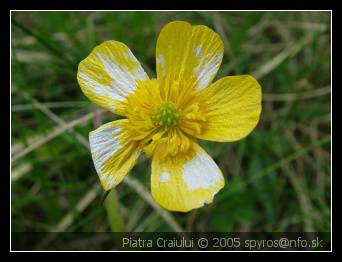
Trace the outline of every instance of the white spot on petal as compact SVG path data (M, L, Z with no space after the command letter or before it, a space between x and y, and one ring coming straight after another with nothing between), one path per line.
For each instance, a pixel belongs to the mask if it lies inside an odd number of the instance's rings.
M163 182L164 183L169 181L169 173L165 172L163 172L160 176L160 182Z
M157 65L159 65L161 69L161 73L162 77L164 77L166 73L165 64L165 58L164 56L160 54L157 58L156 61L157 59Z
M141 66L140 65L134 68L134 75L136 78L136 80L144 80L148 77L147 76Z
M85 87L84 87L87 92L93 92L98 96L107 96L114 100L120 100L120 101L124 100L124 97L123 97L117 93L112 90L112 86L114 86L114 83L110 83L112 84L108 85L109 86L101 84L96 80L92 78L88 75L82 72L79 75L82 80L88 83L87 84Z
M197 59L200 60L202 52L202 46L201 45L197 45L195 49L195 54Z
M110 177L108 180L107 184L109 185L107 186L111 186L112 185L114 181L113 177Z
M104 164L121 146L120 142L117 138L117 136L121 131L120 127L109 127L105 125L96 130L90 133L89 138L89 142L92 155L96 171L99 175Z
M126 59L130 58L130 51L127 51L123 53L123 54Z
M208 86L212 80L214 76L218 70L220 63L223 57L223 53L221 53L214 57L213 57L207 61L207 59L204 60L200 60L198 66L195 67L195 73L197 77L198 81L197 85L195 88L199 90L200 90ZM206 58L213 55L211 54L207 54Z
M136 82L135 76L130 73L126 69L121 66L115 61L114 57L109 58L100 52L97 55L103 66L108 75L115 81L112 86L112 92L124 98L130 93L133 93L137 87Z
M183 168L184 171L183 176L187 186L189 190L193 190L201 188L205 188L206 189L215 186L222 178L221 172L216 163L212 160L210 156L203 152L199 152L195 158L185 164Z

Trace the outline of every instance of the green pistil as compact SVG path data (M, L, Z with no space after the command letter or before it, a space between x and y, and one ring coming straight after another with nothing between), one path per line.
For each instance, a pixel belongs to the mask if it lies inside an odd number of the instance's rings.
M164 127L170 127L175 126L178 122L180 118L180 112L179 110L174 103L170 102L164 102L156 109L155 113L152 117L152 119L156 125L158 125Z

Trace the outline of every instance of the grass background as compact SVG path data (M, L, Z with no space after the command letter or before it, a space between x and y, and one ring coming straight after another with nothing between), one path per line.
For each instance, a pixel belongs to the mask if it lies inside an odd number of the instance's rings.
M100 232L117 231L138 232L169 231L257 231L261 232L280 231L311 232L316 231L330 231L330 170L330 134L331 128L330 69L330 12L37 12L12 12L11 41L11 144L12 232ZM263 109L260 122L255 130L245 139L232 143L200 142L223 171L227 184L216 196L213 204L187 213L171 213L161 209L152 200L149 192L150 178L150 160L142 157L123 183L103 203L104 193L100 187L88 148L88 133L101 123L112 121L116 116L102 111L87 100L77 84L76 75L78 63L87 56L94 47L106 40L114 39L126 43L151 77L155 75L155 45L159 32L163 25L176 19L209 26L221 35L225 45L224 58L216 79L226 75L251 74L259 80L263 89Z

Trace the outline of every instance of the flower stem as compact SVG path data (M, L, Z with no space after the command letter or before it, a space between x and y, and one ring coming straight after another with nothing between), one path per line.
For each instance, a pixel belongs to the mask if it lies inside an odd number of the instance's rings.
M112 232L124 232L125 230L124 222L119 210L119 202L117 194L115 189L112 189L107 196L104 202L107 213L108 219L110 226Z

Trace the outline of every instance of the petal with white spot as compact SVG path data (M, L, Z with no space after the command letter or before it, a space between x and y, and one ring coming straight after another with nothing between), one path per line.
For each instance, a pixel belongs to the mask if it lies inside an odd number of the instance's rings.
M164 26L161 31L157 41L156 54L156 62L157 78L160 80L166 79L172 82L179 82L186 87L200 90L208 86L214 78L219 68L223 57L224 45L219 35L208 27L201 25L193 26L186 22L180 21L174 21Z
M115 41L106 41L98 46L91 52L89 56L80 62L77 75L78 82L83 92L91 101L108 110L116 114L116 102L120 101L124 101L129 94L134 93L138 86L140 81L144 81L149 79L147 75L128 47L123 43Z
M109 190L121 182L125 176L134 166L140 154L141 150L135 142L130 140L129 136L125 130L129 120L118 120L103 125L89 134L89 140L91 152L95 168L99 176L102 185L105 190Z
M152 165L151 187L152 195L156 202L168 210L186 212L196 208L202 207L206 203L208 204L212 202L215 194L224 186L224 179L219 168L211 157L199 146L193 143L191 153L182 156L178 155L173 157L161 158L157 151L153 156Z

